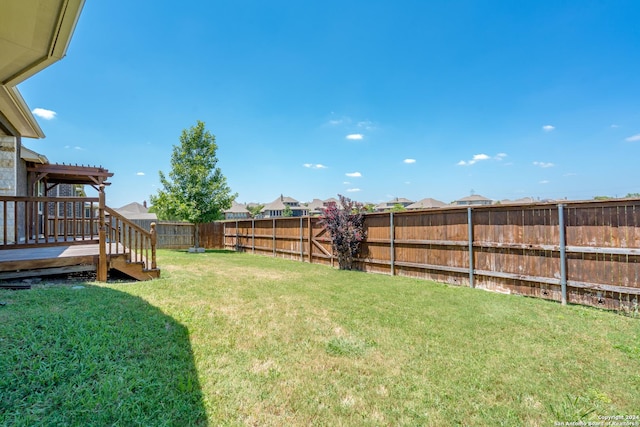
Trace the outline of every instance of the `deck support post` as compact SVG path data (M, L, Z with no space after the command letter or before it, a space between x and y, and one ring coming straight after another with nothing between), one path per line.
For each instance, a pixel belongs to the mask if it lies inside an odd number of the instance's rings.
M107 264L106 241L106 233L105 210L105 185L100 183L99 190L99 259L98 263L97 276L96 278L98 282L107 282Z
M153 222L150 225L150 233L151 255L151 269L157 269L156 253L157 237L156 224L157 223Z

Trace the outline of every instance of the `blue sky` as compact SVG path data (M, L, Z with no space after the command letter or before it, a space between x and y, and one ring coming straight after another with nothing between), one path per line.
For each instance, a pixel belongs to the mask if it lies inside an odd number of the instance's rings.
M110 207L148 199L159 190L158 170L169 172L171 152L182 130L202 120L217 138L219 165L240 202L270 202L282 193L302 201L342 194L357 200L376 203L398 197L416 200L431 197L447 202L475 193L497 200L526 197L588 199L598 195L622 196L640 190L640 2L634 1L387 1L235 0L170 2L154 0L89 0L85 5L65 58L20 85L21 94L36 113L47 139L22 141L54 162L104 166L115 174L106 193Z

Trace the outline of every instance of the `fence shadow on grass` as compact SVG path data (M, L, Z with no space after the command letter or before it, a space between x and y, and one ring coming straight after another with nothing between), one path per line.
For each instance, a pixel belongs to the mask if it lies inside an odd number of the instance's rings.
M0 425L207 425L206 414L187 329L181 324L140 298L115 290L81 283L81 286L45 286L26 291L0 291L0 301L5 302L0 311Z

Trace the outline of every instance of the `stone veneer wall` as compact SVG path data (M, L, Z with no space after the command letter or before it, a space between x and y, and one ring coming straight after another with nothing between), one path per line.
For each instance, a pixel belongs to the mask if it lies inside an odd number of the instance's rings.
M20 141L18 137L8 136L0 136L0 196L17 196L17 171L19 156ZM3 217L3 210L0 210L0 243L14 243L16 238L15 233L15 218L13 214L8 214L6 220L7 230L7 242L4 242L4 228L5 220ZM14 208L13 203L9 203L7 207L7 212L13 212Z

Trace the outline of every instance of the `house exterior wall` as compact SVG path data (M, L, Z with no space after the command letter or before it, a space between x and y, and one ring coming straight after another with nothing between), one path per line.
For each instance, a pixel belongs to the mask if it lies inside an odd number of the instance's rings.
M18 157L18 151L19 141L17 137L9 136L0 136L0 195L7 196L16 196L17 173Z
M18 175L20 138L12 136L0 136L0 195L5 196L16 196L19 182ZM16 241L15 230L15 218L13 214L8 214L6 219L7 231L7 243L13 243ZM3 210L0 210L0 240L4 240L4 234L5 230L3 228L5 223L3 215ZM7 211L12 213L14 210L13 202L8 202ZM26 171L24 177L22 181L26 181ZM19 230L20 234L25 230Z
M74 185L70 184L59 184L47 192L46 197L78 197L78 194ZM51 217L65 217L65 208L67 217L73 217L74 215L73 208L71 203L66 203L60 202L55 205L51 204L48 204L48 215ZM82 206L76 205L76 209L75 216L78 217L87 216L81 209Z
M225 212L225 219L245 219L250 218L250 214L247 212Z

